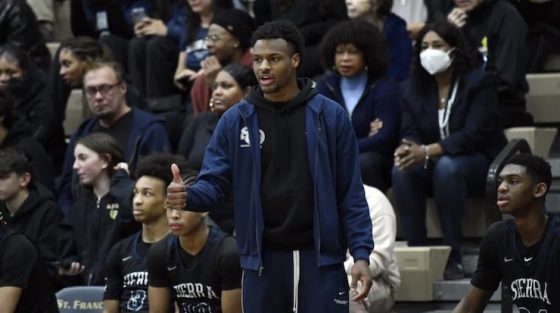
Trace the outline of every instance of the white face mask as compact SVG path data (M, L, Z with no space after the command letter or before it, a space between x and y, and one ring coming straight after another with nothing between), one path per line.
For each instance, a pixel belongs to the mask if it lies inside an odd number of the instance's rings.
M443 72L448 69L452 62L451 57L450 59L449 54L454 50L452 49L446 52L438 49L429 48L425 50L420 53L420 58L421 64L426 71L432 75Z

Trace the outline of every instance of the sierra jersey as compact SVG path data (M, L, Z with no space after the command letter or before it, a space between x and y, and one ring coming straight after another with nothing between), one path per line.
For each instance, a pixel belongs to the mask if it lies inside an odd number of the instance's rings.
M148 305L148 281L147 258L148 250L151 245L142 241L141 231L120 241L114 245L108 257L107 266L106 285L104 295L104 300L120 300L120 312L149 312ZM169 312L174 312L170 308Z
M488 233L482 241L477 269L471 281L473 286L492 292L497 288L500 281L512 298L513 302L518 308L521 313L545 313L560 312L560 299L556 296L560 294L560 220L556 217L549 216L545 231L541 239L534 245L530 247L524 247L518 234L512 219L496 223L489 229Z
M201 251L194 256L186 253L181 246L177 236L170 235L163 240L155 244L150 250L148 258L148 267L150 278L149 285L153 287L169 287L172 298L177 304L181 313L221 313L221 291L241 288L241 271L237 249L234 238L226 235L216 227L210 225L207 242Z

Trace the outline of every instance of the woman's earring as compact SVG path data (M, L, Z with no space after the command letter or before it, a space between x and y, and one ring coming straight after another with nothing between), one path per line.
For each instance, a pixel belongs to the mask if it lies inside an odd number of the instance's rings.
M214 111L214 100L215 99L211 98L209 103L209 107L212 112Z

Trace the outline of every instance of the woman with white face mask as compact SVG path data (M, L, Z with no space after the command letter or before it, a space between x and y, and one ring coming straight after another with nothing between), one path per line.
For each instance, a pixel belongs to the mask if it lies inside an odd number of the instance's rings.
M425 218L427 197L434 196L442 227L444 243L451 246L452 251L443 276L447 279L457 279L465 276L461 260L462 218L467 196L484 196L486 173L491 162L507 142L498 122L496 83L491 75L480 69L474 50L470 47L460 31L447 23L427 24L419 33L414 52L411 79L403 84L401 92L401 143L394 153L395 166L392 175L396 207L399 211L405 236L410 246L427 245Z

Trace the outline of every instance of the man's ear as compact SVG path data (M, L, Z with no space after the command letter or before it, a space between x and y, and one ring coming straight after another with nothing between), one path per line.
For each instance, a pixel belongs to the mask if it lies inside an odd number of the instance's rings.
M297 69L299 67L301 60L301 58L299 54L298 53L294 53L291 58L291 63L293 68Z
M534 189L533 195L535 198L539 198L544 197L548 189L547 185L543 182L541 182L536 185Z
M20 187L25 188L28 186L31 181L32 177L30 173L26 172L19 177L19 181Z

